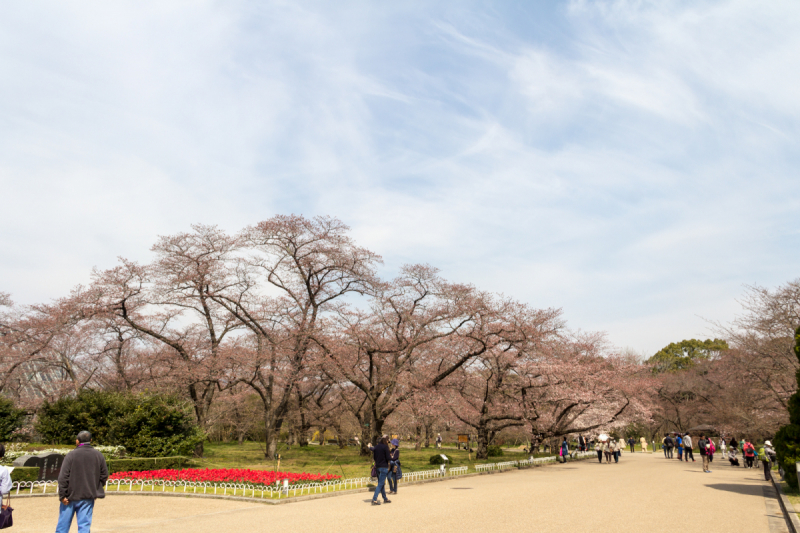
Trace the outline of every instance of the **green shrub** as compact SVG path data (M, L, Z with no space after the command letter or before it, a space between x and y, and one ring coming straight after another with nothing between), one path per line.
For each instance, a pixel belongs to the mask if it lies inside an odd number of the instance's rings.
M185 467L189 460L186 456L174 456L170 457L141 458L121 459L117 459L106 461L110 475L117 472L138 471L149 471L163 469L180 469Z
M14 406L13 402L0 396L0 441L10 441L16 431L22 427L25 416L25 411Z
M35 481L38 479L40 468L38 467L14 467L14 469L11 473L11 478L12 482L23 481Z
M785 479L788 485L794 490L798 490L798 481L795 463L800 462L800 391L793 394L788 401L788 407L790 424L781 427L774 437L777 458L785 473ZM800 362L800 326L795 332L795 342L794 353ZM796 373L797 383L800 387L800 368Z
M430 464L435 465L440 465L445 463L445 461L440 454L438 454L430 457L429 462ZM452 459L450 456L446 456L447 458L447 462L452 463Z
M78 431L85 430L92 432L94 443L125 446L129 455L143 457L160 457L190 454L205 437L204 433L195 425L193 416L184 402L170 396L107 392L83 391L76 397L63 398L53 403L45 403L40 409L36 429L42 436L44 442L50 444L73 443Z
M490 457L496 457L503 456L504 452L500 446L495 445L491 445L487 447L487 456Z

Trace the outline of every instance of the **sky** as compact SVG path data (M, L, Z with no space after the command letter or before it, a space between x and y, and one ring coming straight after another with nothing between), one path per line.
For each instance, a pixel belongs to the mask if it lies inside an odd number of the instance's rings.
M382 274L390 279L404 263L426 263L440 268L442 276L541 307L559 307L571 328L606 332L613 345L648 356L674 340L715 336L712 321L728 322L741 312L739 300L748 285L774 287L800 277L800 2L791 1L628 1L276 2L266 1L50 2L33 1L0 3L0 289L22 304L49 301L90 280L90 269L114 267L119 256L147 263L157 236L187 231L192 223L215 224L232 232L278 214L331 215L348 223L357 242L383 256Z

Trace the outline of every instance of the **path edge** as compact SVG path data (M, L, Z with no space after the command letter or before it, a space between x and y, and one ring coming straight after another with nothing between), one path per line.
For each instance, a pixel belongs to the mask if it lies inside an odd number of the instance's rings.
M791 533L800 533L800 521L794 508L794 507L782 490L781 485L775 481L774 476L770 475L770 480L777 493L780 506L788 526Z

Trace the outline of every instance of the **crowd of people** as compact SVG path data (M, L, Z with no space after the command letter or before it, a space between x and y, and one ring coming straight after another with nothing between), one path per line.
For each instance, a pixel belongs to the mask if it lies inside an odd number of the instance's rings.
M723 438L717 438L716 444L713 438L701 433L697 446L703 465L703 472L711 473L710 466L718 449L722 456L723 460L727 460L733 467L756 468L756 461L760 460L764 469L765 480L769 480L772 466L776 460L776 453L770 441L766 440L760 450L748 439L737 440L734 436L727 440ZM670 459L677 457L678 461L687 462L696 462L693 451L694 443L692 437L687 433L674 432L665 434L662 440L662 448L665 458ZM744 460L739 462L739 456Z

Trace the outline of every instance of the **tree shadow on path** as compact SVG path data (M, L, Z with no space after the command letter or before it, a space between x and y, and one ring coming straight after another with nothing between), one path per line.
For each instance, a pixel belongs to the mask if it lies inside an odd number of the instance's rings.
M725 484L711 484L707 487L715 489L746 495L763 497L763 490L762 486L758 485Z

